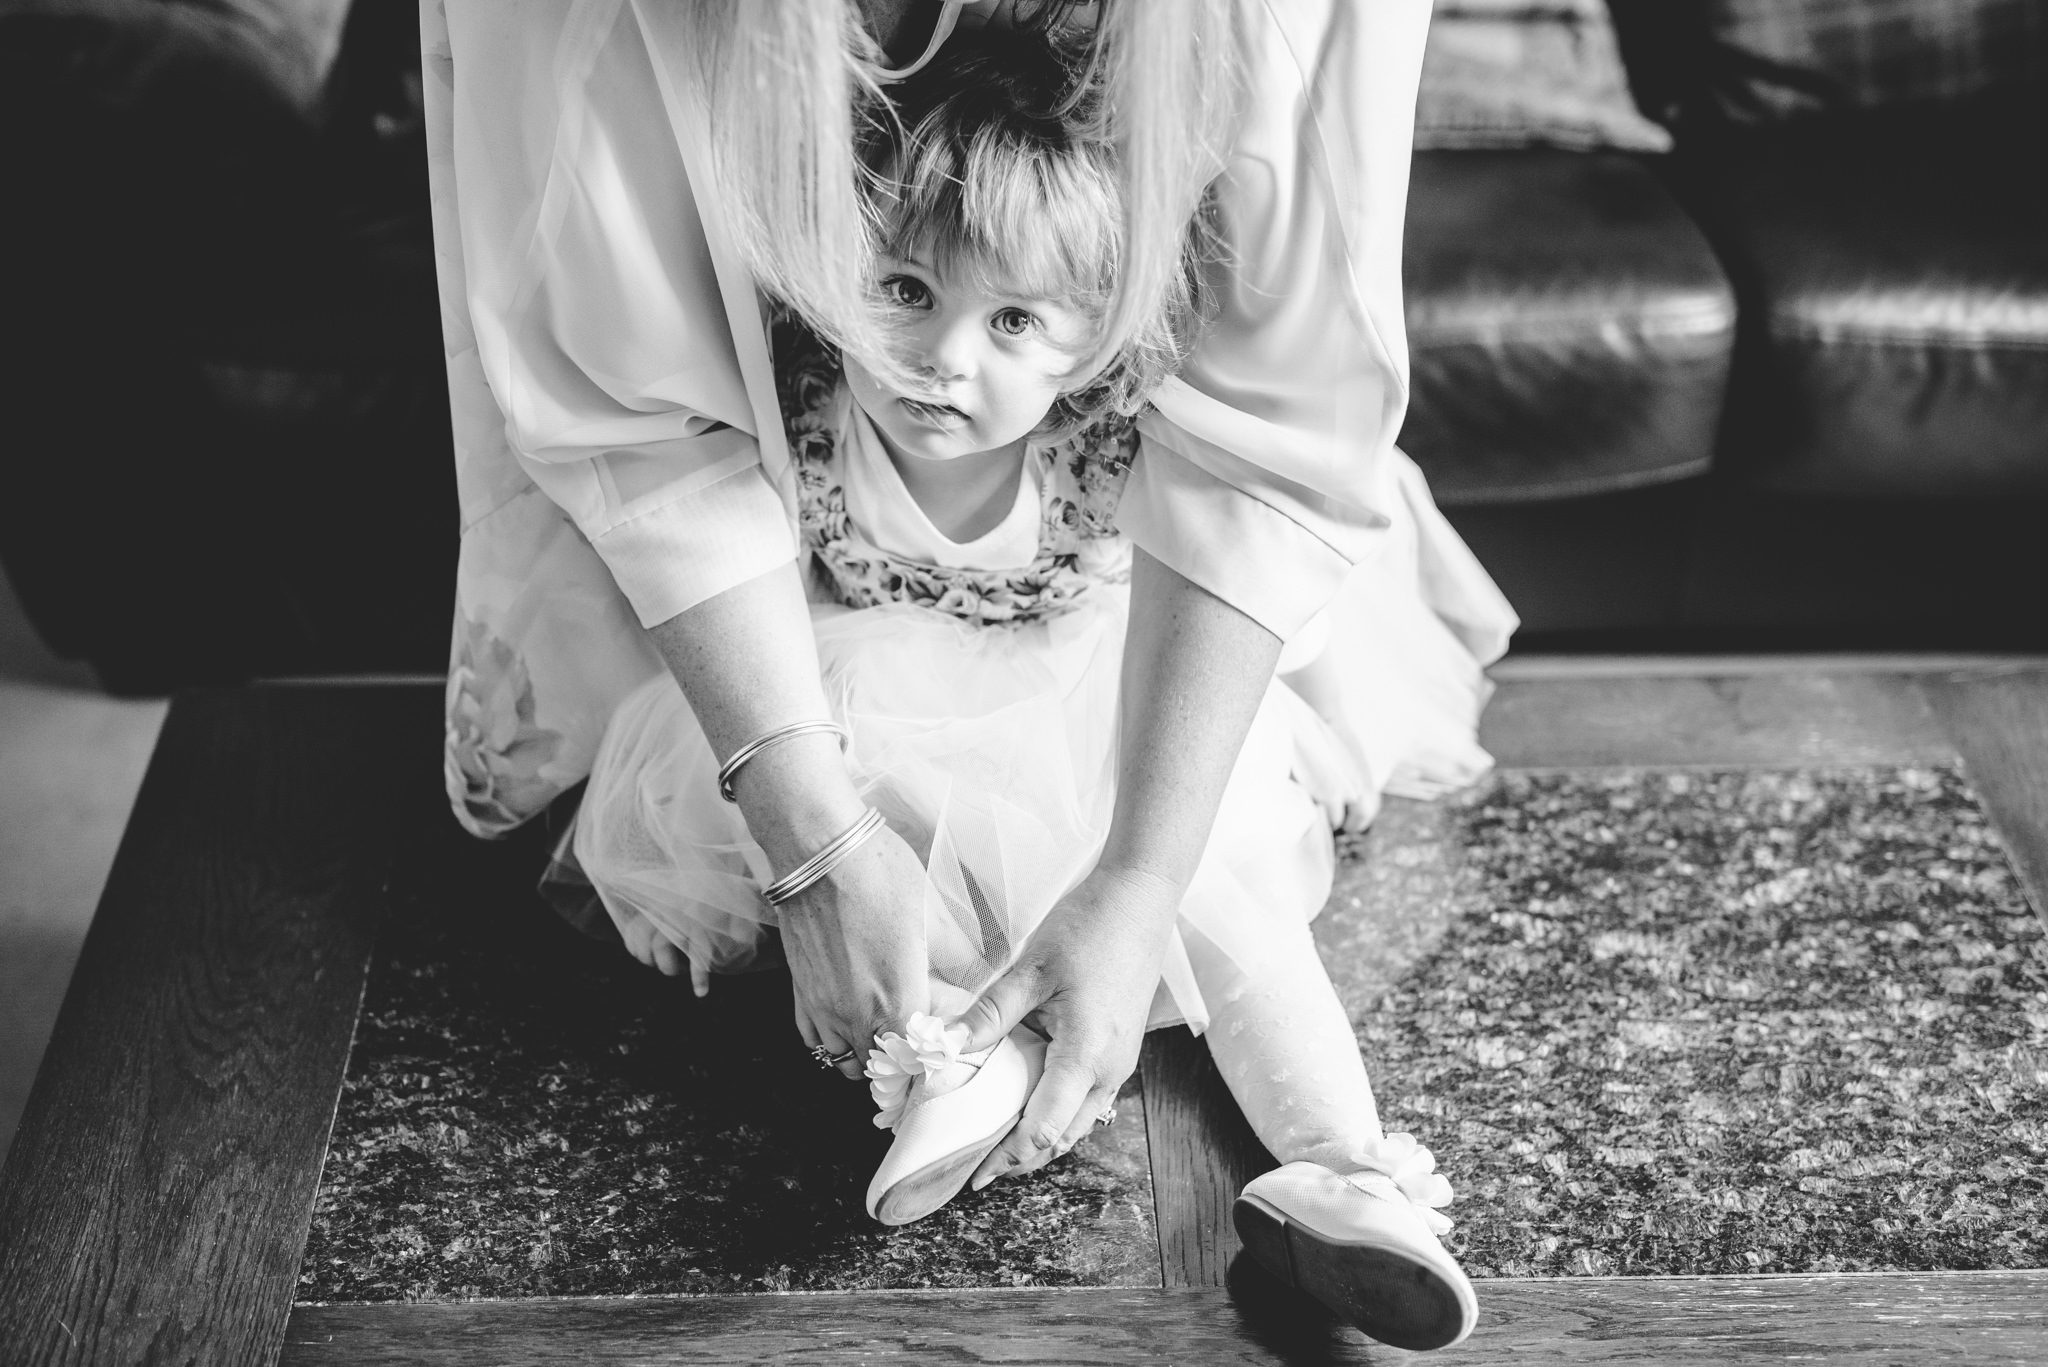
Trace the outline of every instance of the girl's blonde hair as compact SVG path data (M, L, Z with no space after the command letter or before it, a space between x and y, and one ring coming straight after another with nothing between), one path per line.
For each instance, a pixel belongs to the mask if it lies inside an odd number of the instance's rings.
M1064 437L1103 413L1133 414L1181 361L1200 324L1205 223L1198 217L1184 234L1180 265L1153 314L1139 318L1105 366L1095 354L1122 275L1123 219L1116 155L1099 134L1100 79L1084 51L1021 32L956 36L934 62L890 91L894 118L875 132L862 154L873 175L868 190L882 250L891 259L921 261L941 278L969 281L989 293L1059 301L1086 317L1089 332L1072 347L1075 379L1038 428L1042 438Z
M892 351L887 308L872 286L882 228L865 193L858 149L892 118L884 91L885 58L862 25L855 0L691 0L686 7L708 105L714 176L740 247L763 289L798 313L820 336L883 375L906 378ZM1113 149L1121 241L1094 351L1075 368L1084 375L1108 368L1175 312L1172 302L1186 291L1189 236L1234 138L1243 96L1246 39L1238 0L1103 0L1074 95L1086 134ZM1056 30L1074 7L1072 0L1019 0L1020 27Z

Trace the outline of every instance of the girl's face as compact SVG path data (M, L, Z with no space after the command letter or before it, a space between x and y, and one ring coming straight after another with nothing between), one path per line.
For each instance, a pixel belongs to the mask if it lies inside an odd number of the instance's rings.
M899 455L928 460L947 460L1010 446L1037 427L1063 389L1071 386L1075 357L1088 341L1090 322L1079 309L1058 301L987 291L971 281L943 278L923 260L885 258L882 292L901 312L909 366L927 382L917 394L903 394L883 387L873 375L849 356L845 370L851 394Z

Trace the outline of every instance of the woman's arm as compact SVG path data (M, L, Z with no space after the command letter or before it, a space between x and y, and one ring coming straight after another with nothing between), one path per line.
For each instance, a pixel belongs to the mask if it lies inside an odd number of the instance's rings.
M1409 397L1400 264L1417 89L1430 0L1260 0L1245 5L1250 97L1214 205L1229 267L1214 278L1216 313L1179 376L1163 385L1140 420L1147 455L1133 468L1116 519L1132 541L1285 638L1293 638L1380 542L1391 490L1389 460Z
M1245 5L1250 99L1215 206L1231 267L1217 282L1219 312L1180 377L1165 384L1140 422L1146 448L1125 489L1117 520L1140 551L1126 666L1119 801L1101 866L1049 915L1019 962L970 1013L978 1044L1030 1013L1053 1032L1045 1074L1016 1130L987 1158L974 1181L1036 1165L1084 1132L1132 1068L1178 902L1207 842L1223 789L1277 659L1280 639L1301 629L1372 546L1386 521L1374 508L1408 393L1400 295L1400 251L1417 83L1429 1L1266 0Z
M732 329L756 308L751 288L736 302L725 296L683 148L693 130L672 125L636 9L523 0L449 0L421 11L435 227L465 533L460 605L516 665L531 729L552 747L546 781L529 784L520 816L587 773L611 699L643 677L649 661L627 632L644 625L722 758L776 725L828 716L786 508L763 464L756 428L774 405L749 388ZM854 1049L928 1003L921 928L925 878L901 839L884 831L782 912L800 1028L807 1042ZM745 767L737 786L744 817L777 871L788 871L854 821L862 807L831 739L809 736L773 748ZM534 513L536 485L582 535Z
M1130 628L1123 667L1118 793L1109 835L1097 868L1049 914L1016 964L970 1009L971 1047L985 1047L1029 1014L1051 1035L1044 1073L1017 1126L976 1171L976 1186L1006 1172L1034 1168L1080 1137L1134 1069L1171 927L1206 845L1226 783L1273 673L1281 642L1272 632L1141 550L1134 561Z
M885 829L842 861L831 874L782 908L781 934L792 973L797 1023L806 1044L822 1044L835 1055L854 1048L862 1059L872 1038L930 1006L922 916L926 883L922 864L900 837ZM651 629L651 636L685 693L714 751L722 760L754 737L792 721L828 717L806 599L794 564L726 590ZM852 824L864 811L833 736L805 734L766 749L742 767L733 787L748 827L779 874L792 869ZM861 1076L860 1058L840 1066L848 1077Z

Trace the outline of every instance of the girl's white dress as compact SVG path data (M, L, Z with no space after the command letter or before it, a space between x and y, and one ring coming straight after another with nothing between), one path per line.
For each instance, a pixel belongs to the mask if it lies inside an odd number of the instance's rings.
M741 583L818 555L798 533L813 472L785 439L763 305L713 185L685 6L672 0L425 0L421 7L429 165L461 521L443 770L456 817L479 836L504 835L589 778L603 737L622 738L663 692L663 664L643 632ZM1498 653L1514 618L1430 503L1414 468L1394 446L1409 395L1399 269L1415 99L1431 0L1242 0L1250 95L1215 201L1230 268L1203 343L1138 422L1142 452L1122 480L1113 520L1125 539L1289 641L1290 660L1333 651L1350 686L1334 727L1276 687L1248 746L1186 919L1222 936L1313 909L1329 855L1312 804L1344 790L1426 790L1473 773L1479 663ZM969 978L1089 853L1105 809L1111 667L1122 631L1115 575L1104 573L1069 613L1013 628L971 630L894 607L818 616L837 695L854 714L862 775L939 774L898 816L931 825L940 893L962 907L960 944L936 943L947 974ZM890 487L847 469L842 486L880 520L848 521L902 560L999 571L1015 560L919 543L886 517ZM1178 958L1168 974L1174 1012L1201 1019ZM946 872L955 851L995 851L973 883ZM718 865L733 890L759 879L742 848ZM1000 23L998 0L972 0L968 13ZM1044 498L1063 478L1051 463L1037 477ZM958 698L970 712L929 729ZM934 751L979 756L947 768ZM978 911L1000 895L1003 918Z
M852 737L847 760L858 787L925 859L931 878L924 916L937 1006L957 1012L1004 966L1059 897L1094 865L1113 807L1120 666L1127 618L1130 544L1115 527L1117 505L1146 445L1131 422L1105 423L1055 446L1030 449L1012 510L992 531L965 545L945 538L920 511L825 353L785 326L777 359L799 488L799 529L817 572L813 617L829 703ZM1333 872L1332 823L1348 806L1370 814L1385 791L1427 797L1473 780L1489 765L1473 734L1488 689L1481 667L1500 652L1513 618L1485 574L1442 520L1412 464L1396 455L1384 553L1348 577L1335 603L1287 649L1228 784L1213 837L1183 905L1151 1021L1205 1027L1210 1017L1183 947L1190 928L1244 964L1275 917L1302 923L1323 907ZM625 697L604 733L572 836L575 859L615 918L647 916L696 962L722 972L748 968L776 914L759 892L775 876L734 807L717 796L718 762L674 680L662 673ZM1312 663L1328 672L1320 715L1286 680Z

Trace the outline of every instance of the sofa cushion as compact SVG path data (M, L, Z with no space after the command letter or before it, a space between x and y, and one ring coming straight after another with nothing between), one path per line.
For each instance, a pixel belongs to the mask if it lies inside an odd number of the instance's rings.
M2048 107L2031 100L1811 122L1732 141L1697 157L1698 206L1736 282L1744 319L1722 462L1752 482L1783 490L1868 497L2048 494Z
M54 63L66 87L80 97L145 118L177 113L180 105L255 100L312 123L322 114L328 77L340 49L351 0L0 0L0 44L29 63Z
M1438 498L1447 504L1520 502L1633 488L1697 474L1709 466L1734 331L1733 295L1702 235L1643 163L1624 154L1532 150L1418 152L1414 163L1404 255L1413 398L1400 442L1424 469Z
M288 70L320 73L317 110L251 61L237 34L268 31L234 16L339 13L323 1L51 5L0 0L0 157L27 212L0 215L0 259L34 264L9 280L4 325L21 355L1 379L22 451L35 451L0 502L0 548L22 599L53 648L91 658L109 688L146 692L265 674L437 668L445 664L455 520L445 378L429 226L424 140L417 117L417 17L409 5L357 4L339 52ZM90 508L91 537L62 512Z
M1634 107L1605 0L1444 0L1432 11L1416 113L1416 148L1437 149L1546 145L1579 148L1605 146L1623 150L1664 151L1670 148L1670 136Z
M1737 122L1771 122L1789 117L1924 100L1951 100L2002 87L2041 80L2048 72L2048 8L2038 0L1706 0L1706 47L1698 56L1707 80L1708 112Z

